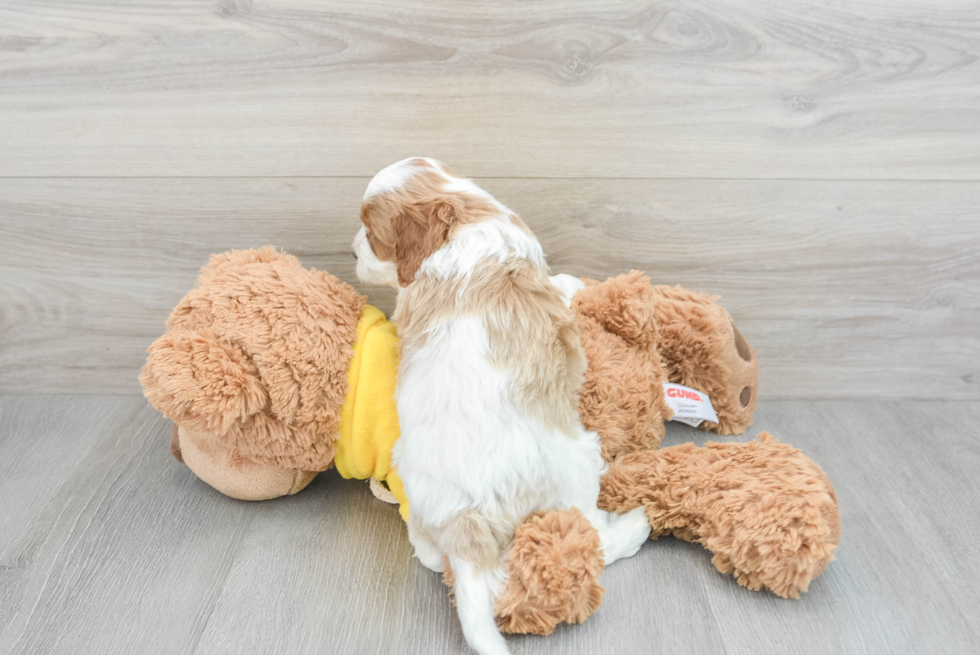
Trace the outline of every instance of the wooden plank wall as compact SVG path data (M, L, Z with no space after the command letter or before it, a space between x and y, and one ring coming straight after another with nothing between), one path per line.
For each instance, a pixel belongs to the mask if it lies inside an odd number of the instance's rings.
M474 178L524 217L540 237L556 271L599 277L640 268L657 281L719 293L760 356L763 398L980 398L980 6L966 1L610 2L335 2L327 0L145 0L8 0L0 6L0 392L139 393L136 375L146 348L211 251L275 244L352 282L350 251L359 198L371 174L405 155L431 155ZM391 294L363 288L383 310L393 306Z

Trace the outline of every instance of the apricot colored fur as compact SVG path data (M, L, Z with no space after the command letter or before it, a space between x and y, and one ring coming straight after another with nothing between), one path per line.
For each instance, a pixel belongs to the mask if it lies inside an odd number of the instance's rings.
M658 450L633 453L619 459L603 479L599 503L604 510L622 512L645 504L653 528L652 539L665 534L701 544L714 554L713 563L723 573L733 573L739 584L754 590L767 587L779 596L797 598L831 561L840 537L840 520L835 493L828 479L814 462L795 449L763 432L757 441L746 443L707 443L702 449L689 443Z
M234 453L248 460L308 471L326 470L333 460L341 409L347 390L347 373L356 335L356 323L363 310L365 298L330 274L304 269L296 258L266 247L259 250L235 251L214 255L202 269L195 288L182 299L167 320L167 332L150 346L148 358L140 376L146 398L174 423L231 448Z
M420 274L412 286L400 292L395 318L402 347L420 348L426 341L433 325L454 316L480 316L485 321L493 365L513 372L512 393L519 406L546 425L571 435L576 418L574 407L587 365L585 354L579 344L579 326L568 311L557 290L535 265L522 261L499 262L488 257L466 275L446 279L436 278L430 274ZM409 364L402 362L400 371L406 371ZM535 306L539 311L527 311L527 306Z

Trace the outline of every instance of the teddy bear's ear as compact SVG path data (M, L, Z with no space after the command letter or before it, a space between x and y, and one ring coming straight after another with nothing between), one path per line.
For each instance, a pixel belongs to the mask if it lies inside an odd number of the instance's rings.
M618 276L599 283L587 282L587 286L576 294L573 307L578 314L588 316L595 320L607 331L615 334L631 344L639 346L655 346L657 337L655 314L655 300L649 278L638 271L632 271L627 274Z
M171 330L155 341L148 350L148 357L140 376L145 396L152 405L177 424L193 431L222 435L228 432L236 422L241 422L262 410L268 401L266 392L258 377L254 365L240 349L216 337L211 329L206 328L198 330Z

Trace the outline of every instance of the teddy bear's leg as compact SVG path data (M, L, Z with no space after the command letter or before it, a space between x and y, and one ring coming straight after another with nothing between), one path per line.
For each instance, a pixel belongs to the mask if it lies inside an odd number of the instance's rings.
M599 535L590 522L576 508L571 510L536 513L519 526L510 545L505 579L493 607L501 632L544 635L551 634L559 623L581 623L600 606L605 590L597 581L604 567ZM455 593L455 575L451 566L445 566L444 581Z
M699 428L726 435L739 434L751 425L758 396L758 363L753 349L738 330L728 312L715 302L717 298L703 293L694 293L678 287L654 286L653 290L659 339L659 352L668 381L691 387L708 394L719 419L717 423L704 421Z
M181 427L176 427L171 443L171 451L177 459L185 464L202 480L223 494L241 500L264 500L294 494L306 487L318 472L279 468L273 465L258 463L245 459L206 436L195 435Z
M758 441L746 443L710 443L700 448L688 443L659 450L629 454L616 461L603 479L600 506L613 512L644 506L651 522L653 538L666 533L701 544L714 554L713 563L723 573L732 573L740 585L756 590L766 586L779 596L797 598L831 561L840 537L840 517L833 488L820 468L801 452L762 433Z

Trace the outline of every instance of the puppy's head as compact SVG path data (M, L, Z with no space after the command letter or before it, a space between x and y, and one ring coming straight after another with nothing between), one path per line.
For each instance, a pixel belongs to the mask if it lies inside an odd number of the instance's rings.
M360 210L360 218L363 224L353 242L354 254L357 258L356 276L363 282L398 287L408 286L414 279L425 259L447 244L460 225L480 221L495 215L509 216L510 212L469 180L458 177L443 164L433 159L416 157L400 161L379 172L368 185Z

